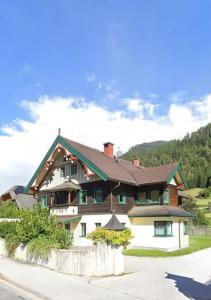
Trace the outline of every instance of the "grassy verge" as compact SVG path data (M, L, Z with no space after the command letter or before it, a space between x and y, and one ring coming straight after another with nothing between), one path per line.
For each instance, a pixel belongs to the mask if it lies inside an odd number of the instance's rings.
M183 249L171 252L167 252L156 250L135 249L127 249L123 251L124 255L134 256L151 257L170 257L186 255L203 249L211 247L211 236L190 236L190 247Z

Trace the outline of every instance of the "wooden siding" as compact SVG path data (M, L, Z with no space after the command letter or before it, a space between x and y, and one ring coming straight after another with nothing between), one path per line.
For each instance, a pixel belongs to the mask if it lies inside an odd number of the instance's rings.
M176 187L172 185L167 186L162 184L147 185L142 187L141 188L121 183L119 187L118 182L106 181L95 181L97 182L81 183L81 189L87 191L87 204L79 204L79 191L71 191L71 201L70 206L78 206L78 214L105 214L109 213L122 214L127 214L130 209L135 206L140 206L144 204L137 204L138 194L140 192L145 192L155 190L159 190L160 200L160 205L164 205L163 198L163 191L168 188L170 196L170 201L169 205L174 206L178 206L178 193ZM94 203L94 190L97 188L102 188L104 201L101 203ZM126 197L126 203L123 204L119 203L119 195L123 190ZM48 197L48 204L50 207L50 193L47 193ZM39 200L42 194L47 194L44 190L39 194Z
M170 196L170 201L169 205L172 206L177 207L179 202L178 199L178 192L177 187L172 185L168 185L168 188Z

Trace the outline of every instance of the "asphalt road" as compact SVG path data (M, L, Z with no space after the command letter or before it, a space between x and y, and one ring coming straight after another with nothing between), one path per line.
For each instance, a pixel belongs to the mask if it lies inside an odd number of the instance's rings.
M31 299L27 297L22 295L17 291L8 286L1 282L0 283L0 300L31 300Z

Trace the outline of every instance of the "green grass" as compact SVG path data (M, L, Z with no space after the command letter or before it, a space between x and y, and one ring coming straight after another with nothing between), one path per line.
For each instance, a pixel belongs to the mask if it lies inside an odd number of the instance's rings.
M123 251L124 256L125 255L133 256L152 257L172 257L186 255L203 249L211 247L211 236L190 236L190 247L176 251L168 252L156 250L135 249L127 249Z

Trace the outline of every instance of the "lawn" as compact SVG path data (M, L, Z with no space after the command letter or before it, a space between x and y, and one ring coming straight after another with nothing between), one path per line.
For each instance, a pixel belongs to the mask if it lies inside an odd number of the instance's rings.
M168 252L156 250L134 249L128 249L124 250L123 254L125 255L134 256L153 257L170 257L186 255L203 249L211 247L211 236L190 236L190 247L183 249L171 252Z

